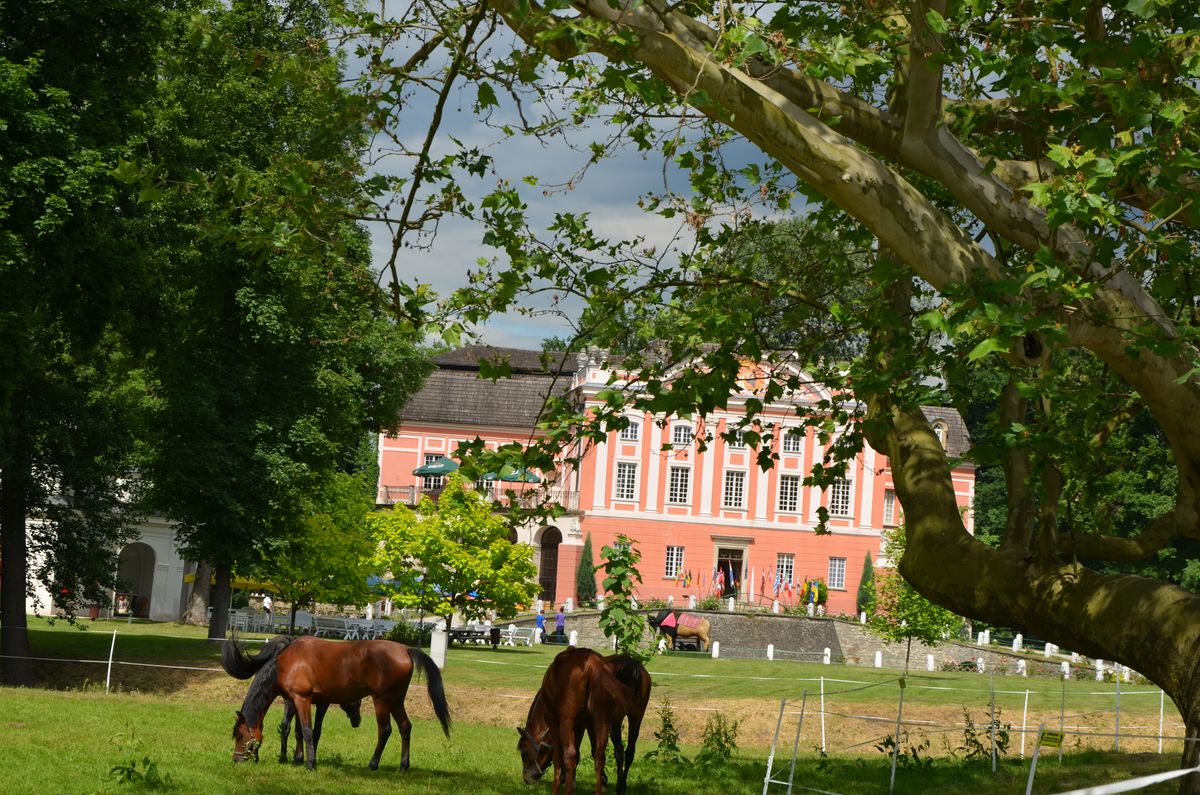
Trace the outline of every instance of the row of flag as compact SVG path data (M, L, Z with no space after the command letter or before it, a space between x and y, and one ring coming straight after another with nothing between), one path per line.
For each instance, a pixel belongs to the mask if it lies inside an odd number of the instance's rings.
M807 580L802 584L793 583L791 575L785 580L782 572L773 569L770 573L763 571L760 580L760 594L765 594L770 586L776 598L782 595L788 599L800 598L804 601L818 602L819 598L819 580ZM698 584L700 592L706 590L711 581L711 591L716 592L737 588L736 576L732 569L723 569L719 566L714 568L710 581L703 573L698 581L691 570L680 569L677 573L676 582L686 590Z

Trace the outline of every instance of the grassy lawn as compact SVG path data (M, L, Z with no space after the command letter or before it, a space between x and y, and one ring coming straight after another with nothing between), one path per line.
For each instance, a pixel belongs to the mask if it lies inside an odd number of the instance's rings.
M329 712L316 774L278 764L274 725L283 713L276 705L268 717L268 734L260 765L232 765L229 732L247 685L216 671L220 645L206 642L203 630L181 626L96 622L87 631L39 622L30 626L34 655L75 660L107 660L113 628L117 633L114 692L104 694L104 666L87 663L42 663L38 670L53 689L0 689L0 731L6 753L0 756L0 792L81 793L147 789L142 785L121 784L109 771L136 758L140 774L147 758L173 780L171 791L205 793L245 792L364 793L395 786L406 792L445 793L468 784L472 794L548 792L548 785L522 786L514 731L556 648L452 648L444 675L456 722L448 742L432 720L422 686L407 699L415 719L411 771L399 773L399 738L394 734L377 773L366 770L376 732L368 710L361 728L353 731L339 711ZM873 746L893 731L898 692L896 671L785 662L719 660L698 656L656 657L649 666L656 686L630 781L634 793L761 793L770 736L784 696L793 708L784 729L785 758L794 735L801 695L807 690L808 699L795 784L840 793L887 793L889 759ZM900 768L897 793L1023 793L1029 762L1019 760L1016 734L995 776L986 762L966 762L949 756L963 743L962 710L966 705L985 739L989 678L971 673L921 674L907 679L905 715L937 726L909 726L910 742L928 741L929 764ZM1040 764L1034 792L1054 792L1171 769L1178 761L1178 743L1168 743L1163 756L1146 743L1123 755L1087 748L1076 738L1061 764L1053 754ZM672 703L688 758L696 755L705 721L716 711L741 723L734 760L715 769L673 768L640 757L655 747L660 718L654 713L664 697ZM1030 689L1029 713L1057 721L1062 686L1058 680L995 678L1003 723L1020 722L1026 688ZM1088 682L1067 682L1068 724L1085 724L1111 732L1115 686ZM1158 696L1151 688L1126 686L1121 704L1123 732L1136 724L1157 733ZM825 676L828 757L821 759L819 718L816 713L821 676ZM1148 792L1173 792L1178 788L1168 783ZM1179 724L1168 702L1168 727ZM580 766L590 782L590 758ZM1111 736L1099 742L1111 749Z

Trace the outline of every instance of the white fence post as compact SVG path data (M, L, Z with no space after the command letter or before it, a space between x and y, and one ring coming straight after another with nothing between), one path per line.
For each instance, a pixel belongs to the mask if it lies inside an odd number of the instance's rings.
M1020 756L1023 760L1025 751L1025 738L1027 723L1027 717L1029 694L1028 688L1025 692L1021 733L1021 741Z
M780 611L780 604L777 599L772 601L772 612L777 615Z
M727 612L735 612L735 598L731 596L728 600L727 605Z
M820 698L821 720L821 750L824 754L826 750L825 713L824 688L824 676L820 677ZM827 653L830 650L826 649Z
M578 630L572 630L569 635L569 645L574 646L578 645Z
M874 658L874 668L882 668L882 651L876 651Z
M774 660L774 644L768 644L766 651L767 658L770 662Z
M108 668L106 678L106 693L108 693L110 687L111 675L117 632L118 631L114 630L112 640L110 647L110 653L108 663Z
M865 624L867 620L867 615L865 611L864 611L860 613L860 624L866 625Z
M565 602L565 612L569 613L573 612L574 608L573 597L568 597ZM634 607L636 610L636 600L634 600Z
M926 670L931 672L935 670L935 660L933 654L926 654Z
M433 628L431 633L430 648L430 655L439 669L444 669L446 661L448 642L448 635L445 630L442 622L438 622Z
M688 600L688 608L695 611L697 602L695 595L689 595Z
M823 664L827 665L831 664L831 647L825 647L823 651Z
M711 658L715 659L719 658L719 651L720 645L719 641L713 641L711 645Z

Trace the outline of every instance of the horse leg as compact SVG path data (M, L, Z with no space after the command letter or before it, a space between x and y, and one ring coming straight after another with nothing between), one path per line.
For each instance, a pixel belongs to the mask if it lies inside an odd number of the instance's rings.
M642 718L642 714L629 714L628 719L629 723L627 743L625 749L625 762L624 767L619 776L618 785L618 794L625 793L629 769L634 761L637 741L639 735Z
M625 773L632 758L632 746L625 746L622 740L621 725L621 720L619 719L612 723L610 736L614 750L614 757L617 773L617 793L623 793L625 789ZM608 783L605 775L604 784Z
M295 714L295 710L290 700L284 699L284 716L280 726L281 746L279 761L282 764L286 764L287 760L288 740L291 729L291 725ZM297 744L297 754L299 754L299 744Z
M593 730L588 729L587 732L593 757L595 760L597 753L597 747L595 734ZM607 777L605 773L604 780L604 784L607 785ZM601 753L603 753L602 749Z
M306 755L306 766L308 770L315 770L316 754L316 749L313 736L311 708L312 704L311 699L300 696L293 699L300 725L300 732L304 740Z
M579 739L581 739L582 733L577 736L575 728L570 721L562 721L560 725L561 763L561 786L566 793L574 793L576 770L579 758ZM560 777L556 770L556 794Z
M401 770L404 771L410 768L410 748L411 730L412 726L411 721L407 715L403 702L402 701L392 710L392 716L396 723L400 734L402 745Z
M313 731L313 736L314 754L318 747L323 725L323 720L328 709L329 704L316 704L315 724Z
M385 747L392 731L390 710L385 702L377 696L373 696L377 726L377 743L375 751L369 763L369 769L377 770Z
M605 781L605 766L606 752L609 736L609 723L601 719L596 721L593 729L596 733L594 762L596 774L595 781L595 795L602 795ZM617 760L618 772L620 768L620 758L618 755Z

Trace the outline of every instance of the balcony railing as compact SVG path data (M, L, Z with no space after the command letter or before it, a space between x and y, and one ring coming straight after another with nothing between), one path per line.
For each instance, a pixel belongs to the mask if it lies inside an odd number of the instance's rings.
M579 492L553 488L546 490L528 488L514 492L513 498L519 506L528 507L539 501L560 505L564 510L575 511L579 509ZM425 490L418 486L382 486L377 497L379 505L395 505L416 506L423 495L428 495L436 501L442 489ZM485 495L493 502L502 507L512 507L512 501L504 488L484 488Z

